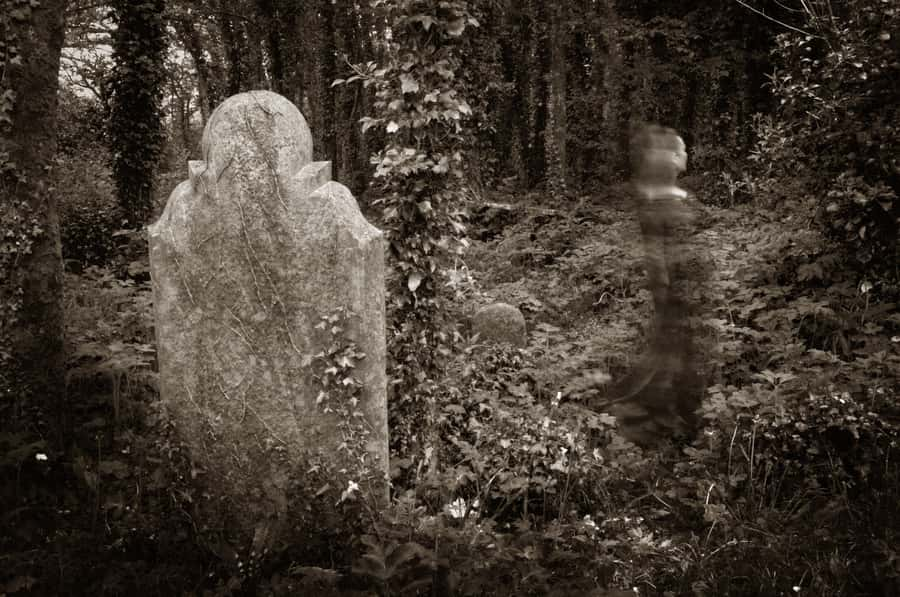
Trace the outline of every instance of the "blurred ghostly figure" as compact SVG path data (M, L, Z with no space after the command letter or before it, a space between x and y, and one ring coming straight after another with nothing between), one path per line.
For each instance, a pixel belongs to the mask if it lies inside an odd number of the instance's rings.
M691 316L698 312L700 289L704 276L690 241L695 215L687 201L687 193L676 185L677 176L686 169L687 155L684 141L674 130L654 125L641 127L631 140L631 154L634 173L633 183L644 246L649 289L652 295L655 312L647 350L631 373L613 388L611 397L621 404L615 410L627 435L641 443L651 443L667 433L691 433L695 426L695 414L704 393L695 334L691 326Z

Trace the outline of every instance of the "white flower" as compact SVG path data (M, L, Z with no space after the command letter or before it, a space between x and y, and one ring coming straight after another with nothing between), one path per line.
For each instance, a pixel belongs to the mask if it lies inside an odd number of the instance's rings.
M340 498L339 503L344 501L348 499L354 495L354 493L358 492L360 488L358 484L352 480L350 480L346 489L342 493Z
M48 459L47 455L43 453L39 453L35 454L35 459L38 461L47 461Z
M446 506L451 517L455 519L459 519L466 515L466 502L461 498L457 498L456 500Z
M456 500L444 507L446 512L447 511L451 517L458 519L462 518L466 515L467 507L466 501L461 498L457 498ZM480 504L478 499L475 499L471 504L468 510L470 514L476 512Z

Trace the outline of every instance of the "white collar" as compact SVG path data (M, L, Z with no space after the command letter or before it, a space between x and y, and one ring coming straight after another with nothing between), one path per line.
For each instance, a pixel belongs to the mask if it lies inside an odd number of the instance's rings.
M676 185L638 185L638 189L646 198L651 200L659 198L663 196L673 196L682 200L687 198L687 192Z

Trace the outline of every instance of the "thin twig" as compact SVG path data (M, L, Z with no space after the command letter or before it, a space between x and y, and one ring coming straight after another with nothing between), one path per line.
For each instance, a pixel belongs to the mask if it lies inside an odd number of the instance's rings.
M255 416L270 434L273 438L286 447L288 444L277 435L274 431L266 422L256 411L253 407L245 403L246 408Z
M787 24L766 14L760 10L748 4L742 0L734 0L734 1L755 13L765 18L788 29L804 35L821 39L826 39L823 37Z

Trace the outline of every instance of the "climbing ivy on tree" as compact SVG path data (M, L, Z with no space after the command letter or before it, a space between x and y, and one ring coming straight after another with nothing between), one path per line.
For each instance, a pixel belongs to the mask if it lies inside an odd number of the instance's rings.
M432 384L440 376L442 355L448 353L450 340L443 316L442 278L454 256L460 254L466 245L463 212L464 123L473 111L461 92L459 44L468 27L479 25L464 0L375 0L372 5L388 23L390 35L384 64L357 65L357 73L347 81L363 80L366 87L375 86L373 115L362 118L364 131L375 129L384 134L384 147L371 158L376 168L375 185L383 215L394 273L389 284L391 319L388 332L388 348L392 361L390 373L394 394L391 427L395 445L403 449L425 439L413 433L413 428L427 429L421 417L427 416L434 397Z
M110 87L112 95L109 122L110 145L114 148L112 168L119 202L128 227L138 227L146 223L152 212L154 176L163 145L163 133L160 103L165 79L164 60L167 47L165 35L164 0L113 0L110 14L117 27L112 34L114 66Z
M33 398L52 408L52 414L61 414L65 395L62 308L62 264L55 196L48 180L56 142L56 110L59 60L63 38L63 17L65 2L61 0L1 0L0 5L0 400L0 408L13 404L19 409ZM0 419L11 413L0 411Z

